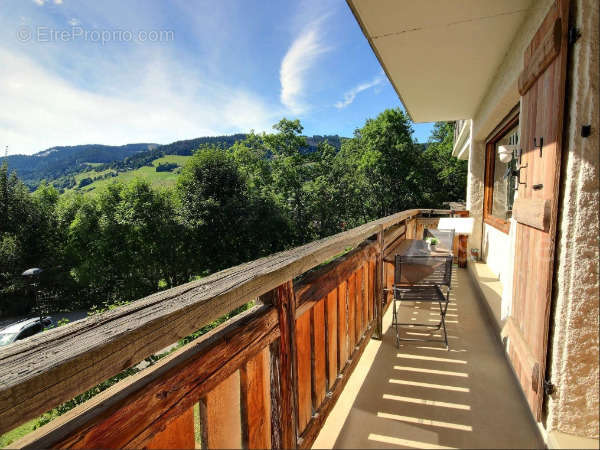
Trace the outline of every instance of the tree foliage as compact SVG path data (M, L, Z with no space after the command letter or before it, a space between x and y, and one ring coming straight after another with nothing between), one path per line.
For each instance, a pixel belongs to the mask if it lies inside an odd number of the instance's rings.
M411 121L401 110L393 108L368 121L349 139L306 141L300 121L283 119L275 125L273 133L248 133L227 148L209 142L202 145L182 169L175 190L154 190L146 181L136 180L126 185L115 182L97 196L86 197L71 193L62 195L52 186L42 183L33 194L4 164L0 168L0 290L2 315L24 313L32 308L31 292L20 274L29 267L42 267L46 276L41 282L41 289L54 295L54 308L71 309L134 300L164 288L168 288L228 267L333 234L403 209L443 207L443 202L463 199L466 183L466 164L452 157L452 124L437 123L426 146L413 141Z

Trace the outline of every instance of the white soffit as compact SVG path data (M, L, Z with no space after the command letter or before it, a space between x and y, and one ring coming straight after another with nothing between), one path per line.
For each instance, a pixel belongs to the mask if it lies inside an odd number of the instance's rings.
M483 96L532 4L532 0L347 0L349 5L412 120L416 122L446 121L472 118Z

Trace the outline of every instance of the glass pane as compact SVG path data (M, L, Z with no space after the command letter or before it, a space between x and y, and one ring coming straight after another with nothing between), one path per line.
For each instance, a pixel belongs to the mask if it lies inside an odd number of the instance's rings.
M512 207L514 200L516 178L512 176L512 171L515 167L515 158L511 159L509 162L505 163L500 160L498 152L499 145L517 145L519 138L518 124L512 128L496 143L494 154L495 159L494 170L494 182L492 198L492 215L499 218L506 220L511 217Z

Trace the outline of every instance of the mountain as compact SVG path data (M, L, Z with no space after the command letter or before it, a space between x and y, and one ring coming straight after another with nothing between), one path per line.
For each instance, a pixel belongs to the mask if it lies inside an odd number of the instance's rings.
M235 142L246 138L248 134L236 134L232 135L201 137L193 139L178 141L164 145L149 143L128 144L120 146L94 145L63 146L55 147L39 152L33 155L12 155L5 158L0 158L0 164L7 160L9 171L14 170L24 183L33 191L43 180L52 181L58 180L57 187L65 187L73 184L73 176L93 170L97 172L105 171L122 172L132 171L147 166L152 166L154 161L167 155L191 156L198 148L204 145L213 145L226 149L232 146ZM307 147L305 151L310 152L315 150L320 142L326 140L332 145L339 149L341 145L341 139L338 135L322 136L307 136Z
M145 143L138 143L119 146L97 145L99 144L86 145L53 147L32 155L11 155L7 157L0 158L0 165L6 160L10 171L14 170L24 183L34 189L43 179L52 180L70 174L77 173L89 165L109 163L116 160L121 160L129 156L156 148L159 144Z

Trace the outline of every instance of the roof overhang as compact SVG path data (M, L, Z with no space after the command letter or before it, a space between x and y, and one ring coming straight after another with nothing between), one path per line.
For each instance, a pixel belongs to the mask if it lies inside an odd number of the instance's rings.
M446 121L472 118L528 11L531 7L531 0L346 0L412 120L416 122Z

